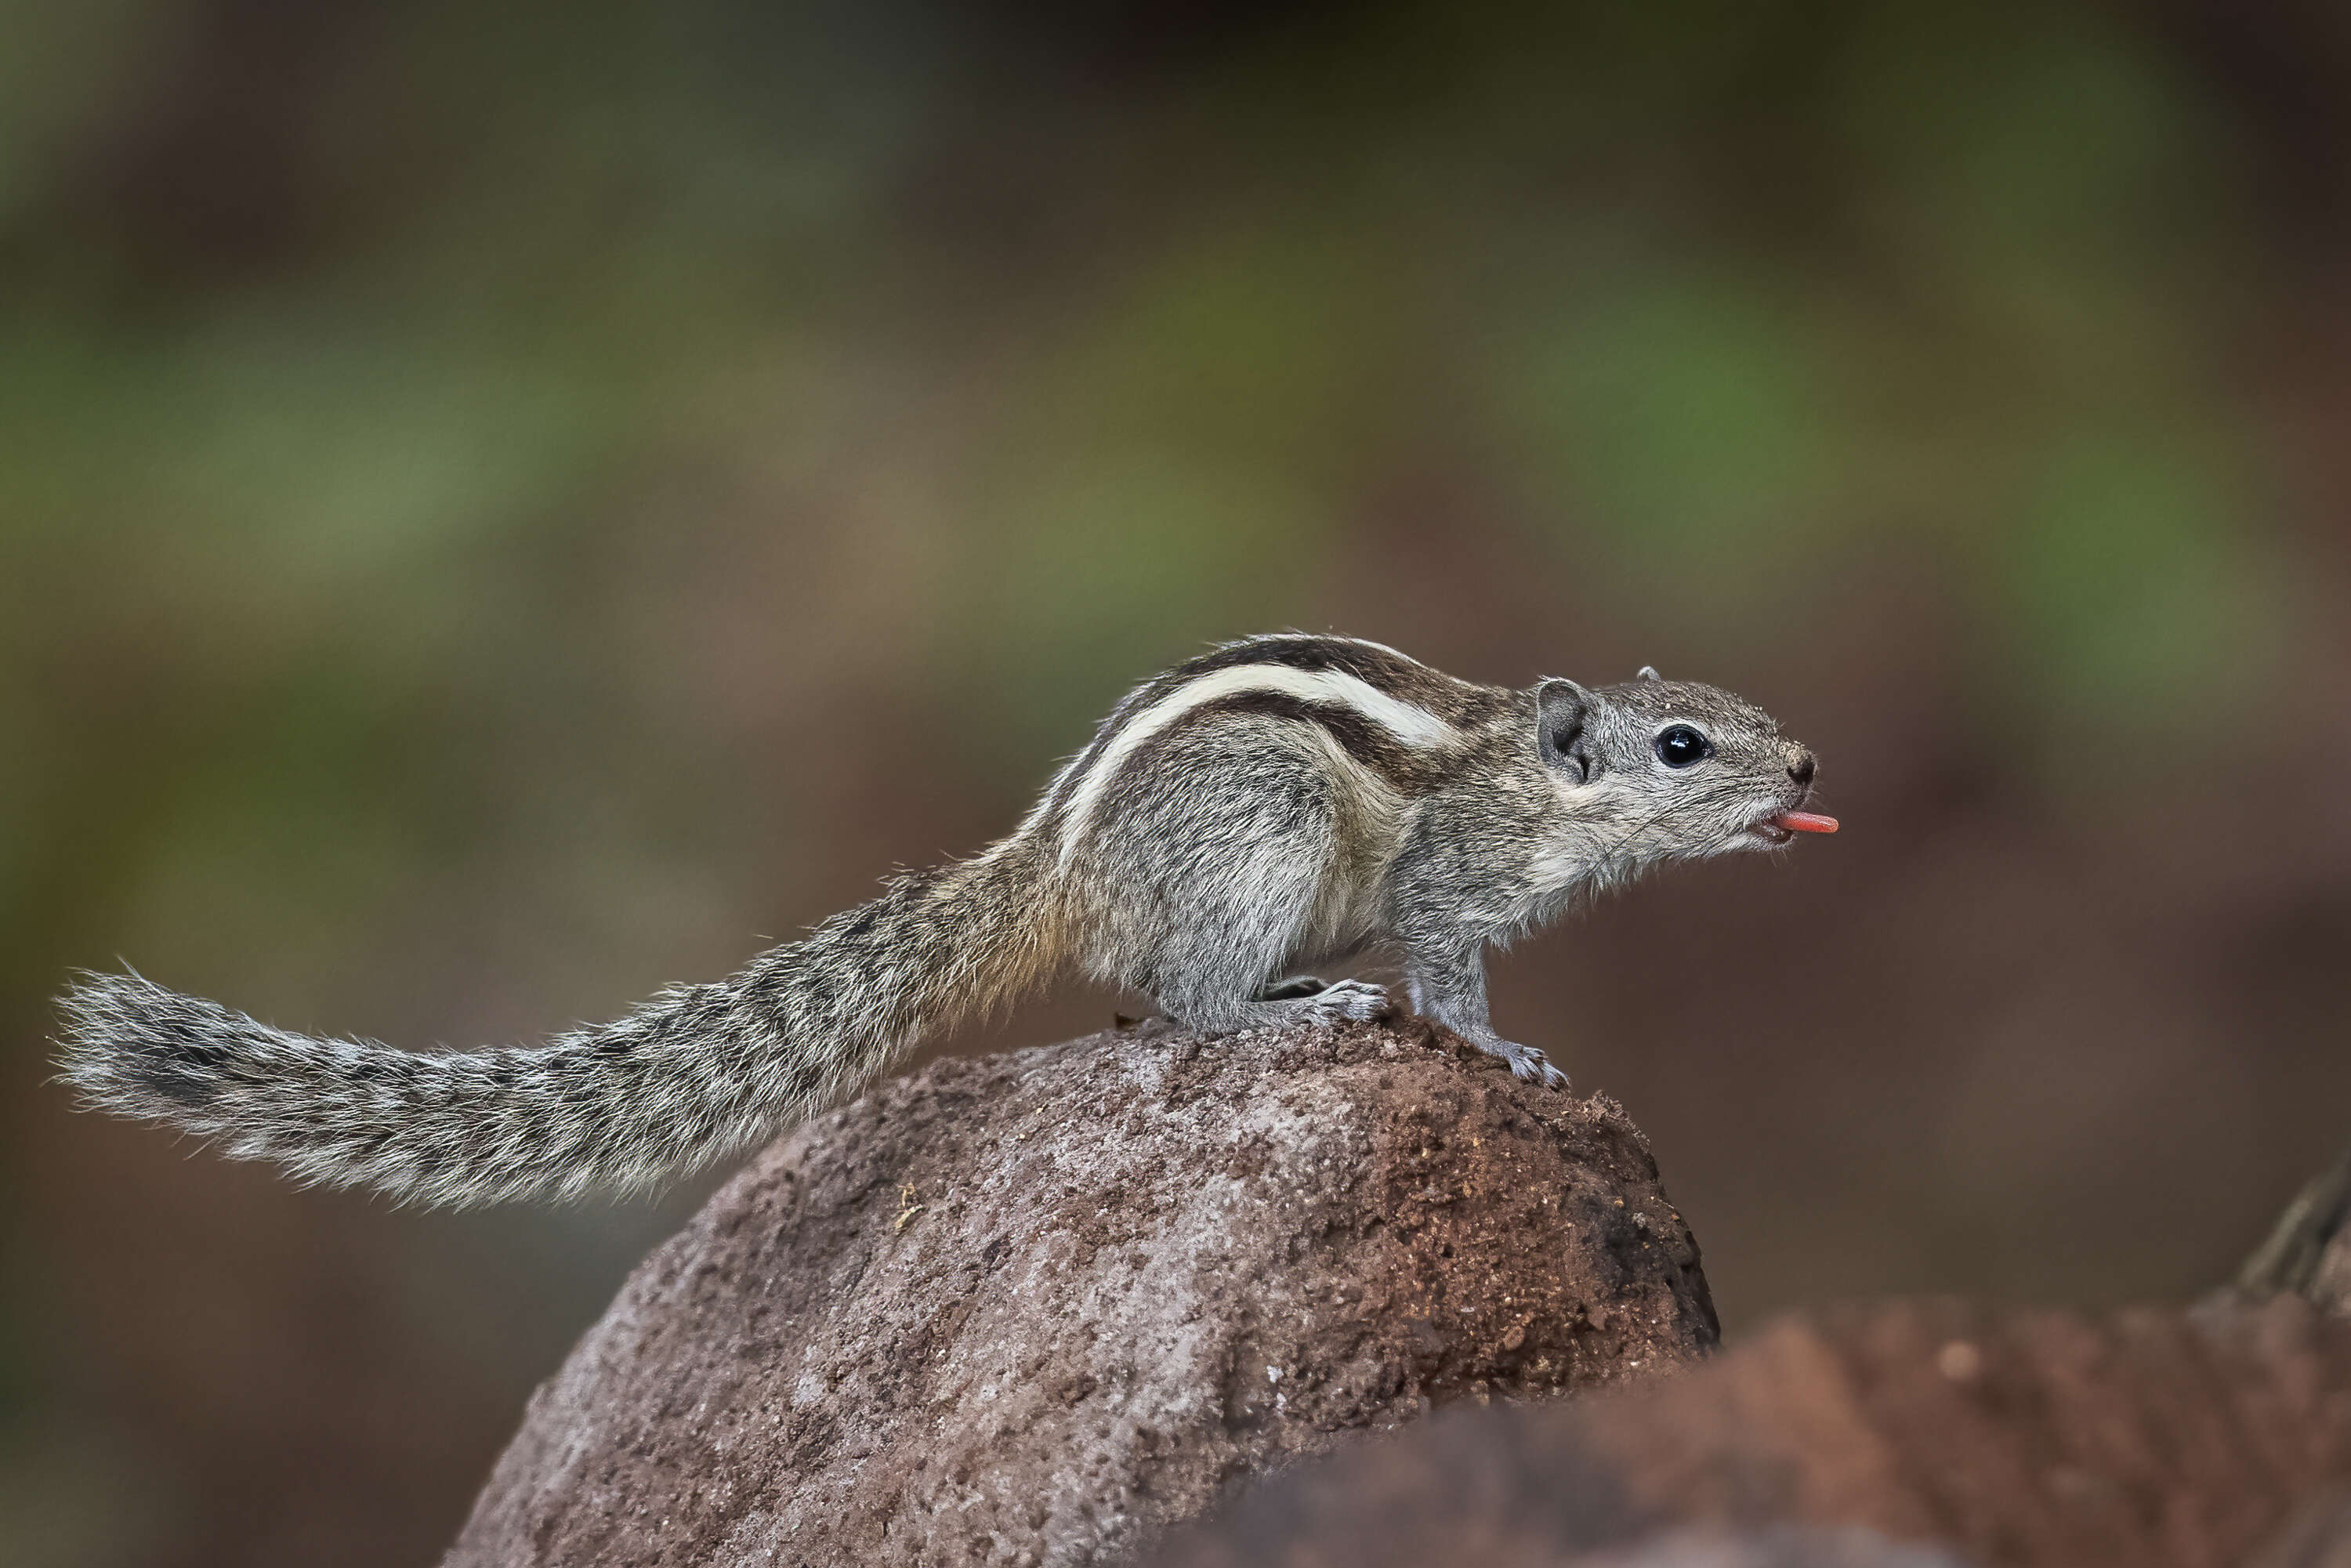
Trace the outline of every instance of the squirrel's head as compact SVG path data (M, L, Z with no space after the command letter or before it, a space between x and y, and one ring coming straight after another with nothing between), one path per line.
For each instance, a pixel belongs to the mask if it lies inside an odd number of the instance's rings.
M1591 689L1564 679L1544 680L1534 690L1540 757L1563 802L1612 854L1635 861L1698 858L1733 851L1784 846L1800 831L1834 831L1835 820L1801 810L1811 798L1816 761L1809 749L1783 737L1771 716L1728 691L1699 684L1665 680L1646 667L1634 682Z

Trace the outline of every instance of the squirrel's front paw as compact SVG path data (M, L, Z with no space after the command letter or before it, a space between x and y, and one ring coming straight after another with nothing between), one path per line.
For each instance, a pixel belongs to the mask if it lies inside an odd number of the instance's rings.
M1541 1082L1547 1088L1561 1090L1569 1087L1569 1079L1565 1073L1549 1061L1545 1053L1541 1049L1503 1041L1499 1041L1486 1049L1504 1061L1516 1077L1525 1081Z

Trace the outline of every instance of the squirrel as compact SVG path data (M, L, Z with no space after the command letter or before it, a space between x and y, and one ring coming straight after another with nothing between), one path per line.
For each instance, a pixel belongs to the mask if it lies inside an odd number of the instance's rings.
M1553 677L1520 690L1463 682L1371 641L1290 632L1224 643L1137 686L1058 773L1014 832L971 858L890 878L882 894L717 982L668 988L612 1023L560 1033L541 1045L434 1055L290 1033L131 974L81 973L63 996L62 1074L89 1107L167 1124L312 1183L362 1186L420 1204L456 1205L643 1189L733 1154L847 1098L956 1019L990 1010L1071 969L1150 995L1176 1023L1203 1035L1374 1019L1391 1007L1383 987L1294 974L1382 945L1399 952L1411 1008L1527 1079L1563 1089L1568 1080L1538 1049L1503 1040L1489 1024L1482 955L1657 863L1788 844L1798 831L1834 831L1835 820L1808 812L1816 761L1758 707L1721 689L1657 676L1593 688Z

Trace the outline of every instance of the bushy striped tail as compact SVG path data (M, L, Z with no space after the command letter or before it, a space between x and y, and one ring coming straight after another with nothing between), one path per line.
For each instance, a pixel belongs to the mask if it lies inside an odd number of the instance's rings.
M1016 839L973 861L894 878L880 898L829 920L807 939L771 950L725 981L665 989L614 1023L567 1032L542 1045L434 1055L282 1031L209 1000L177 994L135 975L86 974L63 994L62 1074L91 1108L166 1124L211 1141L230 1157L275 1161L301 1182L361 1186L431 1206L643 1189L732 1155L853 1093L926 1038L1006 1000L1059 967L1058 934L1026 845Z

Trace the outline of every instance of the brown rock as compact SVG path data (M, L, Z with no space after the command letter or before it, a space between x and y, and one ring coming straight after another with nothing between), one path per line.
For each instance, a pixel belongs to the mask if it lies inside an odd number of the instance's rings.
M1646 1143L1616 1105L1527 1087L1466 1049L1437 1050L1426 1033L1374 1027L1201 1041L1158 1024L1011 1056L940 1061L792 1134L758 1157L643 1266L531 1406L447 1563L1085 1563L1129 1551L1207 1506L1223 1482L1412 1418L1432 1402L1602 1387L1698 1357L1717 1335L1694 1240L1661 1190Z
M2233 1568L2251 1560L2310 1567L2325 1561L2309 1543L2346 1540L2342 1488L2351 1478L2351 1327L2290 1296L2255 1308L2127 1312L2096 1322L2059 1312L1997 1312L1946 1302L1902 1303L1782 1321L1728 1355L1653 1389L1576 1406L1461 1411L1296 1470L1240 1499L1225 1517L1169 1544L1162 1568L1278 1563L1288 1568L1476 1561L1489 1567L1748 1560L1702 1553L1776 1542L1787 1563L1842 1563L1817 1534L1771 1537L1770 1531L1865 1530L1876 1552L1924 1542L1989 1568Z

